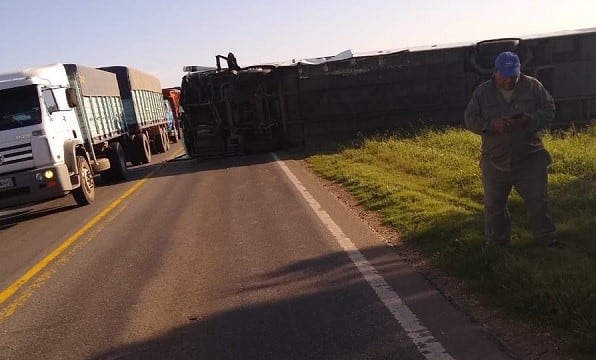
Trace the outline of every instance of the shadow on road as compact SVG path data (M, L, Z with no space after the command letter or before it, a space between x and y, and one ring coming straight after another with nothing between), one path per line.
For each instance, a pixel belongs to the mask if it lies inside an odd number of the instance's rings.
M256 166L254 165L265 164L275 161L270 153L261 153L263 154L241 155L212 159L206 159L200 160L180 157L163 162L157 162L145 165L129 167L127 179L113 183L107 183L98 175L94 177L96 187L101 188L140 180L146 178L153 178L174 176L193 173L220 170L237 167ZM28 204L3 209L7 214L0 213L0 230L8 229L22 222L74 209L81 206L76 205L68 205L54 206L47 208L36 209L36 205L43 204L45 202ZM289 157L287 154L279 156ZM70 193L64 197L71 197Z
M260 153L258 154L243 154L218 158L204 159L194 159L186 157L184 154L160 163L154 163L133 167L129 167L127 180L117 182L120 183L134 181L147 177L154 178L164 176L171 176L192 173L227 169L229 168L253 166L270 163L275 161L271 153ZM303 155L298 151L288 152L276 153L281 160L290 159L302 159ZM98 175L95 179L97 188L112 185L111 183L105 183Z
M69 205L71 206L58 207L54 207L42 209L34 210L36 209L27 209L21 210L3 215L0 215L0 230L11 228L17 224L31 220L37 219L42 217L59 213L73 209L78 207L78 205Z
M366 358L419 360L424 358L419 352L379 300L344 252L336 252L291 264L260 275L245 277L227 293L206 295L221 297L217 302L225 303L239 297L245 299L240 305L224 311L209 311L198 309L201 313L191 314L184 320L188 324L171 329L160 335L138 342L116 347L90 358L95 359L358 359ZM385 246L365 250L370 262L378 255L380 263L375 265L383 267L398 276L404 270L397 262L384 260L380 257L388 252ZM425 302L424 294L415 292L418 302ZM211 309L219 306L210 304Z

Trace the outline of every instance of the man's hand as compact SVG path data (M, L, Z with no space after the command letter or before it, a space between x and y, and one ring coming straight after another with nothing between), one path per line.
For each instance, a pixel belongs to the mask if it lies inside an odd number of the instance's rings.
M519 116L510 118L509 117L508 122L512 131L521 130L526 130L530 127L531 119L525 114Z
M494 131L498 134L502 134L509 133L517 131L526 131L529 127L531 123L530 117L525 114L521 114L516 116L510 117L504 117L498 118L493 120L493 125Z
M493 124L495 132L499 134L508 133L512 131L512 129L510 123L510 118L498 118L493 121Z

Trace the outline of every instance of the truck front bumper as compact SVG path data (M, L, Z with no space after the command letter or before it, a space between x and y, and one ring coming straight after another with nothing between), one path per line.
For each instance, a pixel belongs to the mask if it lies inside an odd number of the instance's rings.
M0 208L4 208L38 202L66 195L72 190L71 182L68 170L65 164L58 165L8 174L0 174Z

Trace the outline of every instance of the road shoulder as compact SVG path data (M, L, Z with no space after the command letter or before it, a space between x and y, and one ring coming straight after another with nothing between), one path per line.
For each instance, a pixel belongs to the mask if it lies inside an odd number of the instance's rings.
M555 360L570 359L570 355L562 350L562 344L560 339L546 329L514 319L485 304L467 288L463 281L447 274L432 266L426 258L412 246L401 241L398 232L382 224L379 214L365 209L359 204L358 200L339 184L318 177L310 168L304 160L294 160L290 169L294 170L298 166L333 197L347 208L355 216L363 221L390 248L394 251L395 255L408 264L421 275L451 303L482 329L490 338L501 346L505 352L514 358L523 359L536 359Z

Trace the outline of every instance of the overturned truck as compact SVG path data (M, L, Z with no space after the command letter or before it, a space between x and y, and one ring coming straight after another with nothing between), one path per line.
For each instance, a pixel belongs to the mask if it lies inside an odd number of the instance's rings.
M273 71L275 66L264 66L239 68L232 53L225 57L220 55L216 56L217 68L191 72L183 78L180 101L184 143L188 154L193 157L207 157L244 152L273 150L281 145L282 135L282 121L279 91L279 81ZM225 70L221 68L220 59L226 60L228 66Z
M216 56L216 68L188 68L181 85L181 107L183 111L184 140L189 154L194 157L216 154L271 150L283 146L298 146L315 147L336 141L403 127L460 126L463 122L463 111L475 87L491 76L494 58L500 51L516 51L520 56L523 72L539 79L556 99L557 111L553 127L582 126L596 119L596 28L544 35L488 40L479 42L360 53L344 52L336 56L291 61L284 63L239 67L233 55ZM227 60L227 68L221 68L221 59Z

